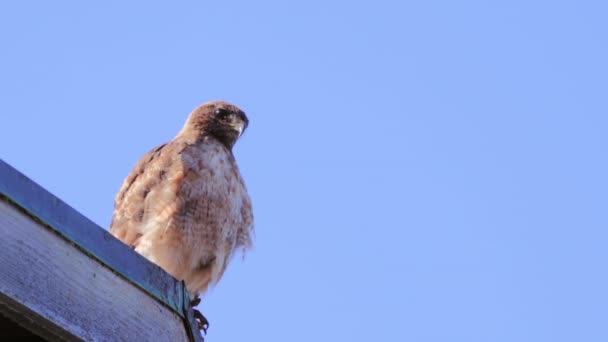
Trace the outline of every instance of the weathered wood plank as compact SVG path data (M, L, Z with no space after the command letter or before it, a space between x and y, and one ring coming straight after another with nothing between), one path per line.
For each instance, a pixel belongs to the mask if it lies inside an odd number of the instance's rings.
M147 260L116 239L103 229L15 169L0 159L0 195L4 195L21 208L79 247L84 251L128 279L184 317L184 303L189 302L183 295L187 293L182 285L156 265Z
M164 305L89 256L47 227L37 222L13 205L5 201L0 202L0 292L64 330L87 341L184 341L188 340L183 319L171 309Z

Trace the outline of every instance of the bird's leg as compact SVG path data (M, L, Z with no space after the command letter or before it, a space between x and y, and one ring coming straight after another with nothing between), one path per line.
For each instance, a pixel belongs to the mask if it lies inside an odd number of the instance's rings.
M193 308L199 304L200 304L201 301L200 296L197 295L195 298L190 301L190 304L192 308Z
M193 315L195 319L197 322L199 330L203 330L206 335L207 331L207 330L209 326L209 322L208 321L202 313L198 310L193 307L197 306L201 301L200 296L197 295L190 303L191 306L193 310Z

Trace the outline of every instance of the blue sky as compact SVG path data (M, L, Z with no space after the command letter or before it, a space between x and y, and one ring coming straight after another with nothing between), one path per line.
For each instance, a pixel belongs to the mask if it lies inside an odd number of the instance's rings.
M109 226L115 192L140 155L175 136L192 108L211 99L226 99L244 108L250 119L249 129L234 149L254 204L257 234L255 250L243 261L235 259L218 287L204 298L203 310L211 322L208 341L608 341L607 215L608 43L607 5L599 1L310 1L295 2L265 1L133 2L5 2L0 5L0 156L103 227Z

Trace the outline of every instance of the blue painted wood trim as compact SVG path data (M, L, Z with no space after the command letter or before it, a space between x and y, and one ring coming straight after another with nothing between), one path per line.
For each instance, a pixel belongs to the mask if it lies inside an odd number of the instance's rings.
M0 159L0 193L16 205L21 208L67 240L74 244L87 254L96 259L129 281L133 283L170 308L192 325L192 321L187 318L189 307L189 299L183 283L179 282L159 267L133 251L106 231L58 198Z

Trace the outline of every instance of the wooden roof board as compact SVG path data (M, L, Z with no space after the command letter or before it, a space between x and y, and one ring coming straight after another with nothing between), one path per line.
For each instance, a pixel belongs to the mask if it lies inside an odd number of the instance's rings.
M133 251L106 231L18 171L0 159L0 196L77 247L83 252L109 268L118 275L132 283L169 308L187 322L189 336L195 340L203 340L196 326L189 304L188 294L183 283L178 281L159 267Z

